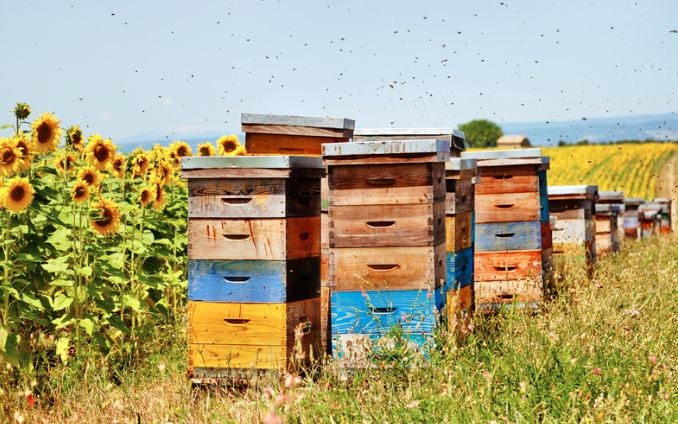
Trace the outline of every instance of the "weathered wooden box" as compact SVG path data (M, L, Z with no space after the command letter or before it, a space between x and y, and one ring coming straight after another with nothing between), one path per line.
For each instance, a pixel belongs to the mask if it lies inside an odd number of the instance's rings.
M596 261L596 253L595 244L596 232L595 207L598 196L597 186L578 185L573 186L552 186L548 188L550 214L557 218L552 230L553 254L567 254L580 256L585 255L590 268Z
M296 327L301 324L302 332L302 348L308 359L311 349L319 353L320 327L320 298L290 303L243 303L197 302L189 301L189 373L193 375L209 374L212 368L228 368L287 369L290 365L290 358L294 350Z
M453 128L364 128L362 129L355 129L354 134L353 141L357 142L378 141L418 140L428 140L432 139L445 140L450 143L450 153L451 157L459 157L461 152L465 150L465 137L464 133Z
M645 199L639 198L634 198L626 197L624 200L625 209L624 214L624 221L623 225L625 238L637 240L640 236L640 224L638 208L645 203Z
M242 130L245 134L245 141L248 154L261 154L268 155L272 154L291 155L312 155L317 156L321 155L321 144L326 143L348 142L353 136L355 121L351 119L322 117L281 115L242 113L241 118Z

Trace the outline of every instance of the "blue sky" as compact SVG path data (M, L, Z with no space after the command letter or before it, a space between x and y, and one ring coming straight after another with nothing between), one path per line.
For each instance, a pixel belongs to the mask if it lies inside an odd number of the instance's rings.
M0 7L0 36L5 60L0 70L3 111L10 111L18 100L30 103L36 116L40 111L54 111L64 126L80 124L86 133L99 133L119 144L134 139L157 138L160 142L218 132L240 132L240 112L333 116L356 119L356 127L453 127L479 117L499 123L569 121L678 112L678 32L678 1L590 1L340 1L96 1L74 0L68 1L4 1ZM11 113L5 112L1 122L12 122Z

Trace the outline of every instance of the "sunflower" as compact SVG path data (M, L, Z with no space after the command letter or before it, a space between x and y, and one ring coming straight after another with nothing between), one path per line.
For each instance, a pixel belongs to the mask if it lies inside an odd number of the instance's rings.
M114 203L112 199L99 199L98 203L91 206L102 211L97 214L103 216L103 219L97 220L92 219L91 223L95 230L105 237L115 234L119 228L121 214L118 210L118 206Z
M19 172L22 172L31 168L34 153L33 144L27 134L24 134L22 130L17 134L15 133L13 138L17 141L17 145L21 152L21 156L19 166Z
M124 178L125 171L126 165L126 160L124 156L120 153L117 153L117 154L113 162L113 172L116 177L121 179Z
M85 181L79 181L74 185L73 190L73 198L74 202L79 203L83 202L89 199L90 195L90 188Z
M163 188L159 183L161 182L156 178L153 182L154 182L154 186L153 186L152 190L155 190L153 198L154 205L154 209L158 210L162 210L167 202Z
M133 160L133 176L144 176L150 165L150 158L148 154L144 152L136 154Z
M10 138L2 137L0 140L0 175L12 175L20 169L22 162L22 155L21 150L18 146L17 138Z
M31 112L29 104L17 102L17 105L14 111L15 116L19 120L23 120L27 119Z
M85 152L90 164L94 165L98 170L103 171L112 165L115 159L115 148L110 139L103 140L102 136L94 134L90 137Z
M43 112L43 113L32 125L32 139L37 153L48 154L52 152L57 146L59 142L59 139L63 130L57 125L62 121L57 121L57 117L52 116L52 113Z
M0 192L0 196L3 200L4 207L13 212L17 213L26 209L33 199L34 191L28 179L26 178L15 177L7 182Z
M78 160L77 156L71 153L64 152L61 156L56 159L55 163L55 167L59 172L63 173L65 169L69 177L75 166L75 164Z
M98 187L102 180L102 177L98 170L92 166L81 169L78 175L78 180L79 180L87 184L89 188L93 188Z
M142 207L147 208L154 199L156 195L156 188L152 186L147 186L140 191L138 199L142 206Z
M163 186L171 182L174 171L170 163L165 160L161 160L156 164L155 173L154 171L155 179L159 185Z
M198 156L216 156L216 153L215 148L211 143L207 142L206 143L200 144L198 146Z
M216 143L219 151L219 155L228 155L232 152L236 150L241 145L238 140L237 134L233 134L229 136L223 136L219 139L218 139Z
M67 145L70 145L75 148L78 152L82 153L84 148L84 140L82 132L79 128L79 124L78 126L68 128L66 132L67 138Z
M178 140L170 144L169 148L170 148L176 157L181 158L179 157L193 156L190 146L186 143Z

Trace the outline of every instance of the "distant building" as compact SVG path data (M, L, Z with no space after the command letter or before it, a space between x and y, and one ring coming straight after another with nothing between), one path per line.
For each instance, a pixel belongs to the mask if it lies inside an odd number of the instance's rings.
M522 135L504 135L497 140L497 147L506 148L520 148L531 147L530 141L526 136Z

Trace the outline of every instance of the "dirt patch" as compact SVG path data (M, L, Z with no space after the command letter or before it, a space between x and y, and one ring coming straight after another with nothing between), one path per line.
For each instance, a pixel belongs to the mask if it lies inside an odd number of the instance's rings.
M678 221L678 152L674 154L665 162L656 178L655 187L655 198L667 198L672 200L671 209L671 233L676 232Z

